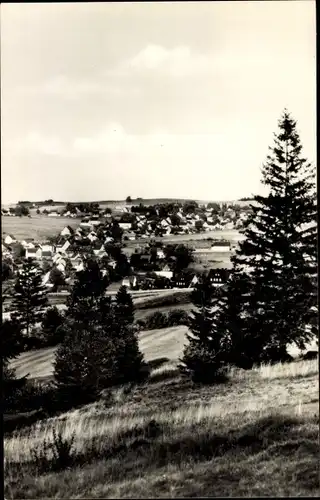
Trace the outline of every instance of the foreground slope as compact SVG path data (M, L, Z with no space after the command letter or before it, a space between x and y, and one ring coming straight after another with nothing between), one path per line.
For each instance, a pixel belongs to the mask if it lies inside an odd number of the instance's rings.
M130 498L208 496L316 496L320 493L318 463L319 443L318 360L265 367L247 372L236 370L231 372L229 383L213 387L198 387L179 377L173 360L164 362L160 355L152 361L153 370L150 380L139 387L115 389L98 402L37 424L28 432L19 431L14 437L5 439L5 498ZM73 462L69 469L54 472L37 469L31 461L31 448L41 444L44 438L52 439L52 428L60 430L67 441L74 433Z

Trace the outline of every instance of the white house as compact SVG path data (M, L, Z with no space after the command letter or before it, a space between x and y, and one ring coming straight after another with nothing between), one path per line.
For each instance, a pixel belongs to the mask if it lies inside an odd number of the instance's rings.
M59 271L64 272L65 272L66 261L62 259L61 259L57 265L56 267Z
M213 243L211 246L211 252L229 252L231 251L231 247L229 242L218 241L218 242Z
M131 228L131 224L130 222L126 223L124 222L120 222L119 225L120 228L124 230L129 230Z
M71 228L68 226L64 227L63 229L60 233L60 235L66 237L71 236L72 232Z
M26 250L25 257L26 259L30 258L33 259L37 259L41 258L41 249L37 248L27 248ZM39 252L40 249L40 254Z
M43 276L42 281L42 285L49 286L54 286L50 284L50 271L49 271Z
M87 236L90 241L92 242L97 240L98 238L95 232L93 231L92 231L87 235L89 236Z
M170 279L173 277L173 272L171 271L167 271L164 270L160 271L155 271L155 273L156 275L164 277Z
M199 279L195 274L191 281L189 287L190 288L194 287L199 281Z
M69 241L66 241L61 248L62 252L65 252L63 253L67 252L67 251L70 247L71 245Z
M130 279L128 278L124 278L122 282L122 286L126 286L126 287L130 288Z
M52 211L54 212L51 212L47 215L50 217L59 217L60 215L61 214L56 211Z
M4 240L4 243L8 245L9 245L16 242L16 239L11 235L7 235Z
M108 243L112 242L115 240L111 237L106 237L104 242L105 244Z
M157 258L160 259L164 259L165 257L165 255L162 249L157 249Z
M29 249L35 248L35 244L32 242L31 241L29 242L25 240L21 241L21 243L24 249L30 248Z

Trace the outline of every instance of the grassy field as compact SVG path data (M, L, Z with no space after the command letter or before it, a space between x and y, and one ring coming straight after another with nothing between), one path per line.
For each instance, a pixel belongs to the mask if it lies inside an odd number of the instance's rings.
M53 218L45 216L33 215L31 218L27 217L1 217L2 227L2 235L11 234L18 240L22 240L26 238L32 238L39 241L47 238L50 236L56 236L64 227L68 225L74 228L77 228L79 224L79 220L62 217Z
M249 371L231 370L226 384L210 387L197 386L181 378L178 372L176 359L181 351L185 328L162 331L145 332L140 344L153 369L149 381L137 387L126 390L119 388L112 391L111 400L103 398L98 402L36 424L28 431L20 431L4 440L5 472L5 495L7 499L64 498L154 498L201 496L209 497L284 496L319 496L319 411L318 360L262 367ZM52 428L60 430L66 442L75 437L73 448L74 459L70 468L57 472L40 472L31 461L31 448L39 446L45 438L52 441Z

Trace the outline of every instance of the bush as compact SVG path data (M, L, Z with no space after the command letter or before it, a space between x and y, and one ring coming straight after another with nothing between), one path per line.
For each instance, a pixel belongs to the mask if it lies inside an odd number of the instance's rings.
M167 315L159 311L156 311L156 312L148 316L145 321L145 328L150 330L164 328L168 326L168 322Z
M188 325L189 323L189 314L185 311L181 309L175 309L177 310L170 311L168 314L168 326Z
M60 398L64 401L75 404L92 401L99 397L102 390L113 385L134 381L140 381L144 375L142 369L144 365L142 355L139 350L138 342L132 327L124 325L120 322L114 323L111 318L108 325L102 325L94 324L90 326L83 327L79 323L75 323L66 330L66 335L56 354L54 375Z
M61 431L57 432L53 427L53 441L50 443L45 439L39 447L31 449L31 455L35 466L40 474L48 472L57 472L69 468L73 465L75 458L73 448L75 437L74 432L69 440L64 439Z

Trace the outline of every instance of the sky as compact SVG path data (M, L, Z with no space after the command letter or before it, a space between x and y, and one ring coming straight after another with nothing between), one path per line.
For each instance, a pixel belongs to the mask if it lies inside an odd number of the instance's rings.
M121 200L128 196L147 198L167 197L203 200L229 200L264 192L261 182L261 170L283 109L287 107L296 121L306 156L311 162L316 162L316 35L315 2L310 0L299 1L100 3L1 4L1 203L50 199L63 201Z

